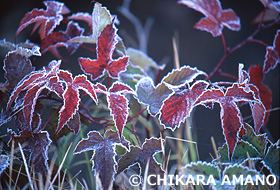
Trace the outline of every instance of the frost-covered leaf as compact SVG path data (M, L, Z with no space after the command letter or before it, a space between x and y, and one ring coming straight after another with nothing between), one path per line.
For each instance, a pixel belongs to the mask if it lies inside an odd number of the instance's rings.
M16 49L16 45L13 43L6 41L6 39L2 39L4 40L0 40L0 47L4 47L8 49L8 51L11 51Z
M186 85L187 85L195 79L198 75L205 74L205 73L195 68L192 68L188 66L184 66L179 69L175 69L171 72L167 74L167 76L162 79L161 83L160 83L156 86L154 86L154 84L151 78L147 77L145 77L139 80L136 86L136 92L138 101L147 105L148 105L148 110L151 115L154 116L158 114L162 106L165 99L172 93L171 89L180 87Z
M222 10L221 5L219 0L179 0L179 3L187 6L205 15L206 17L201 19L195 26L195 28L209 32L215 37L221 35L223 27L225 26L231 30L235 31L239 31L241 26L240 25L240 20L238 16L230 9Z
M246 131L241 135L240 136L240 140L238 141L233 154L232 158L230 159L228 155L228 147L226 143L220 148L218 150L220 156L219 160L223 163L239 163L239 164L243 163L248 160L248 155L251 160L256 160L256 159L260 160L264 158L265 154L265 151L267 143L267 137L263 134L256 135L256 134L251 126L246 123L244 123L243 128Z
M246 141L240 140L242 141L238 141L234 150L233 155L230 160L228 151L228 147L226 143L220 148L218 150L219 155L220 155L219 159L221 163L226 164L235 164L233 163L241 164L247 161L249 155L250 160L261 160L262 158L262 156L253 145Z
M20 131L24 131L26 133L37 133L41 131L41 116L37 113L33 115L31 125L28 123L25 117L23 112L21 111L16 115L15 124L15 128Z
M107 25L98 38L98 43L96 48L97 50L97 59L93 60L89 58L80 58L78 59L82 70L87 74L90 75L92 80L96 80L104 75L105 70L107 70L109 74L112 78L117 78L120 72L125 71L126 67L128 63L128 57L124 56L117 59L112 59L112 55L115 48L115 46L117 42L116 38L117 36L116 32L117 30L112 24L108 25L108 27Z
M254 122L254 126L256 133L258 133L260 129L265 123L266 108L264 104L261 99L260 94L263 92L259 90L257 86L263 87L260 85L262 81L258 81L263 78L263 73L261 72L261 68L258 66L251 66L249 72L250 70L250 74L247 71L243 70L244 65L243 64L239 64L238 81L240 85L240 86L244 86L246 90L251 90L254 92L255 96L259 101L255 102L249 102L250 107L251 109ZM252 76L252 80L254 83L253 85L250 79L250 75L253 75ZM265 93L267 90L266 88Z
M191 83L197 76L202 75L207 75L205 72L201 71L196 68L192 68L189 66L183 66L179 69L174 69L163 78L162 81L167 84L170 85L177 87L179 87L183 86L187 83Z
M92 169L94 170L96 175L100 178L104 190L111 189L116 172L117 168L116 155L116 145L119 145L127 149L129 142L124 139L120 140L117 132L111 130L107 130L103 138L100 133L95 131L89 132L86 139L83 139L79 142L74 151L74 154L79 154L86 151L93 150L93 155L91 159L93 165Z
M142 78L147 76L147 75L143 69L137 66L133 66L132 64L129 64L127 67L125 72L120 73L119 77L119 81L120 81L128 85L135 90L135 87L138 81Z
M243 126L246 130L245 134L242 135L241 138L242 139L245 141L249 142L262 156L264 156L266 148L267 142L267 138L265 134L258 134L257 136L253 129L249 124L245 123L244 124Z
M130 146L130 151L123 155L118 162L118 167L117 174L121 173L122 172L132 166L136 164L138 164L140 168L140 173L144 172L146 165L149 159L149 169L148 174L158 174L162 175L163 171L161 167L161 164L157 162L155 158L155 154L162 151L161 143L162 139L152 138L148 139L146 139L142 146L143 147L134 146Z
M48 67L44 67L43 69L38 71L34 71L24 77L18 84L15 88L10 97L9 101L7 105L7 111L10 108L13 101L18 98L19 93L26 91L23 104L24 106L23 110L27 123L31 124L34 110L36 103L37 100L40 94L43 89L47 89L51 91L56 93L57 95L61 97L63 91L63 87L62 86L58 80L57 75L61 61L53 61L49 63Z
M225 93L220 89L210 89L204 92L198 99L195 104L200 104L204 105L204 103L219 103L221 108L220 114L221 124L225 138L229 148L229 156L231 157L237 142L238 131L242 128L242 120L240 111L236 104L236 103L240 101L251 102L257 101L254 95L253 91L246 91L244 87L239 86L238 83L234 83L231 87L228 87Z
M248 185L252 183L249 182L255 183L257 179L256 176L260 176L261 174L255 170L249 168L241 165L235 164L233 165L227 166L223 171L223 173L222 180L221 180L215 185L215 189L221 190L224 189L236 189L237 186L241 188L241 190L243 186L239 186L237 185L242 185L248 183Z
M50 34L55 28L63 20L63 16L61 15L69 13L69 11L67 7L62 3L54 1L43 1L44 5L46 6L46 10L42 9L34 9L26 14L25 15L21 21L19 25L18 29L16 33L16 36L25 28L30 25L30 24L35 23L33 30L33 32L39 27L40 27L39 32L41 40L42 39L46 36Z
M195 106L194 103L197 99L206 89L208 85L208 83L204 81L197 81L189 88L187 84L187 87L182 87L176 90L164 101L163 105L160 110L160 115L159 117L162 124L164 124L165 128L169 128L173 130L174 130L181 125L179 124L184 121L186 117L188 117L190 114L194 106Z
M137 66L141 67L146 73L150 67L157 69L161 68L160 67L153 59L149 57L143 52L139 50L135 49L131 47L130 46L127 50L127 54L129 57L130 62L134 65Z
M273 46L270 46L266 48L265 63L264 61L263 72L266 73L270 71L268 70L274 69L280 61L280 30L278 30L274 40ZM279 4L279 10L280 8L280 2Z
M2 173L9 165L10 163L10 157L6 155L2 154L0 156L0 177Z
M78 134L81 124L80 118L80 114L78 112L74 115L73 116L68 122L67 125L70 130L74 131L74 134Z
M57 129L56 134L61 130L64 125L68 123L71 118L76 114L81 100L79 94L79 90L83 90L85 92L97 103L97 98L93 84L89 81L87 79L85 75L80 75L76 76L73 80L72 74L67 71L60 70L58 74L60 80L65 83L66 87L66 88L62 95L63 99L63 106L59 112L59 121ZM74 130L75 134L77 134L79 130L79 126L75 129Z
M31 152L26 154L26 158L28 158L28 164L37 172L42 174L43 175L47 175L49 167L48 164L48 148L52 141L50 140L48 132L44 131L37 133L31 133L24 131L23 131L19 133L21 134L17 135L15 133L8 129L8 133L12 136L9 142L10 147L12 145L12 141L14 141L15 148L16 147L18 147L18 143L20 143L24 151L29 151ZM28 157L27 155L29 155L29 159Z
M78 43L69 43L69 39L70 40L75 37L78 36L82 35L84 31L84 29L80 28L79 25L71 21L70 21L67 26L67 28L65 32L63 31L54 32L50 34L43 39L41 43L41 49L42 53L44 53L49 50L54 50L54 52L57 52L56 48L61 46L65 46L70 54L72 54L76 51L80 44Z
M108 11L106 7L102 7L100 3L96 2L95 3L92 15L92 34L91 38L95 41L97 41L100 34L104 29L107 25L112 24L112 20L110 12Z
M278 176L279 179L280 175L280 158L280 150L279 143L280 145L280 140L278 140L278 142L274 144L273 144L269 147L266 155L263 161L262 162L274 175Z
M31 61L27 58L13 51L14 52L9 52L6 56L4 62L4 66L3 68L5 72L4 76L7 80L9 83L9 88L14 89L14 88L18 83L23 78L27 75L33 71L34 71L34 67L32 67Z
M107 97L108 105L108 107L110 111L110 113L113 117L114 122L118 130L120 137L121 137L123 127L125 126L127 120L128 114L128 102L127 98L123 95L121 94L127 94L125 93L133 94L134 91L131 88L124 84L119 82L115 82L109 89L108 91L109 93Z
M272 9L278 12L280 12L280 2L279 1L269 0L260 0L260 1L264 6L265 7Z
M164 100L170 95L172 91L165 85L167 84L161 83L159 84L155 87L151 78L149 77L145 77L140 80L137 82L135 93L136 91L138 101L147 105L148 105L148 110L151 115L154 116L158 114L160 109L162 105Z
M266 110L265 115L265 117L263 121L263 125L266 125L267 122L269 117L271 107L272 99L272 93L270 89L265 85L263 83L264 75L262 71L262 68L258 65L254 65L249 68L249 73L250 79L249 83L251 83L257 87L258 91L259 98L264 106ZM261 115L263 111L262 110L261 105L255 105L259 107L254 108L257 110L252 110L252 112L256 112L255 114L259 112L260 111L259 115L260 113ZM254 91L255 91L252 87L250 88ZM258 129L256 129L256 132L258 132ZM259 118L261 118L260 116ZM255 93L256 95L256 92Z
M182 167L179 174L180 176L184 176L184 180L187 184L188 181L190 186L192 183L192 181L191 180L187 180L191 178L195 180L199 178L198 176L204 176L204 182L208 182L210 183L209 185L217 183L220 179L220 171L218 167L210 163L198 161L196 162L192 162Z
M91 29L92 27L92 17L89 13L85 12L77 12L79 13L75 13L70 16L68 16L68 19L71 20L78 20L85 21Z
M244 66L244 64L240 63L239 62L238 73L238 83L248 83L250 79L250 77L247 71L243 70Z
M28 58L32 56L41 56L40 47L35 44L30 42L27 39L25 42L17 44L15 44L8 42L4 39L5 40L0 40L0 46L5 47L9 50L9 53L15 53L25 57Z

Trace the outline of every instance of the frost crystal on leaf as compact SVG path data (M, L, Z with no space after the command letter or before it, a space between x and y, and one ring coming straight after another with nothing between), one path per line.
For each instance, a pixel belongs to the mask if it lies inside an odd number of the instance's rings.
M206 17L201 19L195 26L195 28L209 32L215 37L221 35L223 27L224 26L225 26L231 30L235 31L239 31L241 26L240 27L240 22L239 18L231 9L223 10L222 9L219 0L180 0L179 3L182 4L186 5L191 8L204 14Z
M98 38L98 43L96 48L97 52L97 59L93 60L89 58L79 58L79 63L81 67L81 68L86 74L90 75L92 80L95 80L103 76L105 71L106 70L112 78L117 78L119 73L125 70L128 63L128 57L121 57L116 60L112 58L113 52L117 43L116 36L117 38L116 29L113 25L114 24L108 24L104 29Z
M99 132L93 131L89 132L86 139L83 139L79 142L74 151L74 154L79 154L86 151L92 150L94 151L91 160L93 164L92 168L95 172L95 174L99 173L99 177L102 183L103 189L110 189L112 186L115 174L117 169L116 155L116 144L128 149L130 143L122 138L120 139L117 132L111 130L107 130L103 138Z

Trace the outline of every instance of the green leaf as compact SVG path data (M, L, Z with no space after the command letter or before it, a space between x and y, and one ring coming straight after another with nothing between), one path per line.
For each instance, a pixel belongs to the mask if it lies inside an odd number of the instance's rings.
M243 140L249 142L263 157L265 154L265 150L267 143L267 136L266 138L265 134L256 135L253 129L249 124L245 123L244 124L244 128L246 129L246 133L241 137Z
M196 162L192 162L189 164L188 164L181 168L180 175L184 175L187 179L190 175L193 179L197 179L198 177L198 175L202 175L206 178L203 181L207 182L209 179L211 175L216 183L220 178L219 175L220 171L218 167L210 163L198 161Z
M131 56L130 57L130 60L133 65L141 67L146 73L149 69L149 67L156 68L154 69L159 69L163 66L160 66L151 58L143 52L139 50L129 47L127 50L127 55Z
M279 167L280 169L280 148L279 146L280 140L278 140L277 143L273 144L269 147L266 155L263 161L262 162L271 172L279 178L280 174Z
M138 101L144 104L148 105L148 110L151 115L154 116L158 114L160 109L162 105L164 100L171 94L172 90L171 90L163 83L158 84L157 86L154 86L154 84L151 78L149 77L145 77L138 81L138 82L136 86L136 92Z
M92 39L96 42L101 32L107 25L112 23L112 20L110 12L108 11L106 7L102 7L100 3L96 2L95 3L95 4L92 15Z
M68 42L73 43L93 43L93 44L97 43L97 40L101 32L108 24L112 24L112 18L110 13L107 9L106 7L102 7L100 3L96 2L92 13L92 35L90 36L82 36L76 37L68 41Z
M251 183L249 182L253 182L256 181L256 175L260 175L256 170L252 170L247 167L235 164L236 165L232 165L225 168L223 172L223 176L221 180L216 183L215 188L215 189L219 190L234 189L236 188L236 185L243 185L238 187L238 189L247 189L246 186L247 186L246 183L250 185Z
M207 76L208 75L204 72L197 69L198 68L193 68L189 66L183 66L179 69L174 69L164 77L162 81L170 85L178 87L184 86L186 83L190 83L199 75L203 75Z
M231 164L236 163L240 164L243 163L248 160L247 152L251 160L260 159L262 159L262 155L257 151L255 147L254 147L248 142L241 140L242 141L238 141L236 146L231 160L229 160L228 153L228 148L226 142L220 149L219 147L218 151L220 155L220 162L224 164L229 163ZM217 161L215 158L215 162Z

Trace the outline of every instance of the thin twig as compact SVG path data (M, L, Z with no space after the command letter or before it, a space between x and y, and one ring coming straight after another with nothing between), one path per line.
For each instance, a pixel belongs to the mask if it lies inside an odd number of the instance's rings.
M267 44L259 40L253 39L260 31L270 27L277 24L280 24L279 19L273 22L266 25L264 25L261 23L260 23L258 28L246 39L232 48L227 50L217 65L214 69L209 75L206 79L207 80L211 79L219 70L222 65L225 61L228 56L233 53L237 50L242 47L246 44L250 42L258 43L263 45L267 47Z

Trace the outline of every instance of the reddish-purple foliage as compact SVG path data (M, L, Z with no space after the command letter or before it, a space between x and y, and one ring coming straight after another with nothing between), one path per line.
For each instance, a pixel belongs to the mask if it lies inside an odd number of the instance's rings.
M65 32L61 31L51 33L42 40L41 45L41 49L42 53L44 53L49 50L51 50L54 54L55 55L60 58L61 57L57 51L57 47L64 46L65 46L70 54L74 53L76 51L80 44L78 43L69 43L68 41L77 36L83 35L84 29L80 28L78 24L71 22L69 22L67 26L67 28Z
M14 127L18 132L8 131L11 137L8 145L22 146L24 153L28 156L28 163L35 171L46 175L48 171L48 148L55 136L59 138L72 130L74 134L78 134L82 123L89 124L83 120L90 121L102 127L102 134L95 129L87 134L87 138L80 140L73 153L78 154L93 149L92 168L106 190L112 188L115 177L135 164L139 165L141 174L145 173L143 168L149 168L148 174L158 174L162 176L165 168L155 159L155 154L164 151L163 138L151 137L151 129L144 125L147 133L142 144L135 126L137 119L141 118L142 123L148 122L149 118L158 116L159 121L163 126L159 136L164 134L166 127L174 131L191 113L194 107L201 105L212 109L214 103L218 103L221 109L220 113L221 125L226 142L224 146L219 149L220 159L230 162L248 160L243 154L247 149L254 159L263 159L262 163L273 173L279 172L275 166L275 155L279 154L279 146L271 144L266 153L267 138L258 132L267 123L272 100L270 90L263 82L264 74L278 65L280 57L280 30L278 30L272 46L267 47L263 69L258 65L251 66L248 72L243 69L243 64L239 64L238 82L212 82L212 76L218 73L223 73L219 69L228 55L232 53L250 41L265 26L261 26L248 39L231 49L227 47L222 35L225 54L221 61L209 76L203 71L187 66L183 66L173 70L160 80L161 70L165 67L157 65L154 61L141 51L130 47L126 49L121 39L117 34L117 29L114 24L117 19L104 7L97 3L92 14L86 13L75 13L63 20L63 16L71 11L62 3L54 1L43 1L47 9L34 9L25 15L21 21L15 36L28 26L34 23L33 33L38 27L41 41L38 46L27 41L23 43L13 44L1 39L0 44L10 50L4 59L5 84L0 87L1 99L0 126L15 117ZM219 0L180 0L178 4L183 4L205 15L195 26L195 28L209 32L215 37L221 35L224 26L234 31L240 31L240 18L230 9L223 10ZM58 52L57 48L63 45L71 56L79 47L91 49L82 43L94 43L96 47L96 59L79 57L78 61L81 71L85 73L74 76L69 70L63 70L59 68L63 61L52 60L48 66L35 70L30 58L49 51L63 60ZM239 107L246 103L250 104L255 131L243 121ZM265 7L279 12L279 3L268 0L260 0ZM147 73L151 68L157 70L156 83ZM86 22L90 29L89 33L84 34L87 28L80 27L76 20ZM91 110L102 110L105 114L104 118L96 117ZM68 26L65 31L54 31L62 23ZM90 99L87 104L83 104L82 99L83 95L89 95ZM44 110L48 108L51 114L46 120ZM126 152L117 151L117 145L122 146ZM108 79L108 83L104 83L103 77L106 72ZM98 102L105 105L95 107ZM88 80L86 74L90 76L92 80ZM262 41L254 41L264 45ZM132 144L139 144L140 148ZM110 76L113 80L111 86ZM138 106L135 110L132 106ZM63 128L66 124L69 128Z
M113 52L115 48L115 46L117 42L116 37L117 39L116 29L113 24L110 24L105 27L98 38L97 51L97 59L93 60L89 58L79 58L79 61L81 68L85 73L90 75L92 80L95 80L103 76L105 71L106 70L112 78L117 78L120 72L125 70L128 62L128 57L121 57L116 60L112 59Z
M79 154L86 151L93 150L94 152L91 160L93 163L93 170L97 173L99 178L101 179L102 185L104 189L111 189L116 171L117 171L117 167L116 156L117 156L116 149L116 145L119 145L127 149L129 148L129 142L122 138L121 141L117 132L108 129L104 135L104 139L99 132L95 131L89 132L87 138L80 141L76 147L74 151L75 154Z
M40 9L41 10L35 9L34 9L30 12L26 14L20 23L17 31L16 36L25 28L29 25L33 23L35 23L32 34L38 27L40 27L39 32L41 40L42 39L46 36L50 34L63 19L63 14L66 14L70 12L66 6L62 3L54 1L44 1L44 3L47 9L46 10Z
M270 71L268 70L274 69L280 61L280 30L278 30L275 36L275 37L274 41L273 46L267 47L266 51L266 57L263 68L263 72L266 73ZM280 5L279 6L280 8Z
M221 35L222 33L223 26L225 26L230 29L234 31L239 31L241 27L239 18L231 9L223 10L222 9L219 0L180 0L179 3L186 5L191 8L204 14L206 17L201 19L194 27L198 29L203 30L209 32L215 37Z

